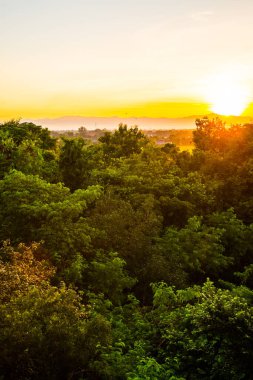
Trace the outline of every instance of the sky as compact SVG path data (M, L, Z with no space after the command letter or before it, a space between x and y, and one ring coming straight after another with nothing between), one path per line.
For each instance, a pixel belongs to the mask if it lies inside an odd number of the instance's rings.
M69 115L94 116L178 117L202 114L225 108L220 107L225 98L231 101L226 113L238 112L253 116L253 28L252 24L253 0L89 0L0 0L0 119L42 117L55 117ZM237 104L242 103L236 112Z

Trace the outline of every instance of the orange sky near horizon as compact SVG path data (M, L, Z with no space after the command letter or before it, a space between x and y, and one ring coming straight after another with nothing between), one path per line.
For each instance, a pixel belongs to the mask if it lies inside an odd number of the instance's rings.
M33 109L30 107L23 106L19 108L18 105L15 111L15 117L13 115L13 108L2 110L2 114L0 115L0 119L5 120L14 118L25 118L27 114L29 118L45 118L43 117L55 118L68 115L71 116L98 117L112 117L116 116L125 118L132 117L145 117L156 118L167 117L169 118L184 117L195 115L205 115L211 112L209 104L200 103L186 102L151 102L149 103L129 105L127 104L123 106L116 105L113 108L110 104L99 107L99 103L87 105L84 107L80 106L76 103L70 106L66 106L63 104L59 107L53 105L49 106L44 109Z
M253 32L251 16L253 12L253 2L249 0L205 0L180 0L176 2L168 0L92 0L44 0L19 2L21 0L0 0L1 21L0 26L1 57L0 64L0 120L15 118L54 118L69 115L108 117L183 117L208 114L212 112L224 114L253 116Z
M69 108L63 106L58 108L54 107L49 107L45 109L32 109L24 106L13 110L13 108L7 109L1 109L0 120L5 121L12 119L25 119L30 118L34 119L47 118L56 118L66 116L100 117L115 117L130 118L134 117L138 118L142 117L157 118L181 118L191 116L201 116L208 115L212 113L211 105L206 103L176 102L172 102L168 103L164 102L158 103L152 102L154 103L149 103L133 105L127 105L124 107L115 107L111 108L109 105L99 108L97 106L80 108L73 106ZM253 117L253 103L250 103L242 113L241 116L249 117ZM228 113L226 116L230 116Z

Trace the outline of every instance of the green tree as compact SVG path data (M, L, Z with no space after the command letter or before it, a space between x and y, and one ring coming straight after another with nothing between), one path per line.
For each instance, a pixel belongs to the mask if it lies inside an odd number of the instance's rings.
M101 194L101 188L97 186L90 187L85 190L78 190L71 194L69 189L60 184L50 184L36 176L29 176L17 171L13 171L0 182L0 220L1 224L0 235L0 240L10 239L13 243L39 241L44 240L45 247L49 250L49 255L54 262L59 264L59 269L62 271L72 263L77 258L79 254L86 256L90 250L91 235L93 234L94 229L90 227L86 220L85 215L88 205L93 203Z
M161 218L156 214L154 206L154 199L147 196L136 211L129 201L122 200L116 196L112 197L108 194L96 202L96 206L91 210L89 218L90 223L98 232L92 241L93 245L98 249L102 249L106 251L113 251L118 253L120 257L126 261L127 267L131 272L135 276L143 266L147 258L152 246L152 239L158 235L161 225Z
M50 181L51 182L55 182L59 181L59 174L58 165L55 153L56 153L56 140L51 137L49 131L32 123L22 123L13 120L0 125L0 179L11 169L16 169L28 174L37 174L41 177Z
M89 178L91 174L91 170L93 169L95 160L98 167L99 165L99 159L100 161L99 153L95 146L88 146L85 141L81 138L76 139L63 139L64 145L61 147L59 159L59 166L60 170L63 180L64 184L73 191L77 189L85 187L89 182Z
M43 128L33 123L24 122L22 123L18 120L11 120L0 125L0 130L8 133L9 137L11 137L16 145L20 145L24 140L32 140L37 141L39 147L43 149L51 149L55 148L56 140L50 136L50 133L47 128Z
M107 345L110 341L110 325L102 316L92 314L89 306L83 306L80 297L74 290L68 289L63 285L59 288L48 285L43 287L29 287L25 293L20 293L15 296L7 303L0 305L0 324L1 328L0 341L1 347L0 370L3 379L46 379L50 380L65 379L77 379L93 372L91 363L99 358L99 345Z
M97 252L97 253L93 260L91 261L88 269L86 275L87 286L89 289L97 294L102 293L115 304L120 304L123 300L124 290L132 288L136 281L135 279L131 278L128 274L125 269L126 262L118 256L118 254L112 252L108 254L104 254L101 252Z
M202 119L196 119L196 129L193 133L193 141L197 149L205 151L210 150L221 152L224 148L225 141L226 137L226 130L224 122L218 118L210 120L207 116Z
M102 144L103 150L106 158L110 158L127 157L134 153L140 153L142 148L146 145L148 141L144 134L140 131L137 126L128 129L127 124L119 124L118 129L114 132L105 132L104 136L100 137L99 140Z
M196 287L176 291L172 288L162 284L154 286L154 302L153 321L157 326L156 340L159 362L166 363L179 376L193 380L214 379L235 380L252 378L253 342L252 326L253 316L253 307L235 288L233 291L218 289L208 280L203 287Z
M181 266L191 279L193 283L204 280L209 276L217 279L223 271L233 263L233 259L224 255L224 248L221 239L223 230L218 228L210 227L202 223L201 218L194 216L188 220L187 224L184 228L178 229L171 227L167 228L163 237L158 240L158 248L165 258L168 257L169 262L181 263Z

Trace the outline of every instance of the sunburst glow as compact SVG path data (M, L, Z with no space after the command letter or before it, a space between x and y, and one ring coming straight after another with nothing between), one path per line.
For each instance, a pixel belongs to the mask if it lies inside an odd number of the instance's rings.
M225 76L220 76L212 79L207 87L207 99L210 105L211 111L215 113L228 116L231 115L238 116L242 114L247 107L249 103L248 96L248 91L246 87L239 81L229 77Z

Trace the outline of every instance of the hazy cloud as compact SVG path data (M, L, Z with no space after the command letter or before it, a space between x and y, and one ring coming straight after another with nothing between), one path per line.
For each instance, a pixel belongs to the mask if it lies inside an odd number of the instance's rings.
M190 14L190 18L194 20L195 21L204 21L208 19L214 15L214 12L209 10L205 11L197 11Z

